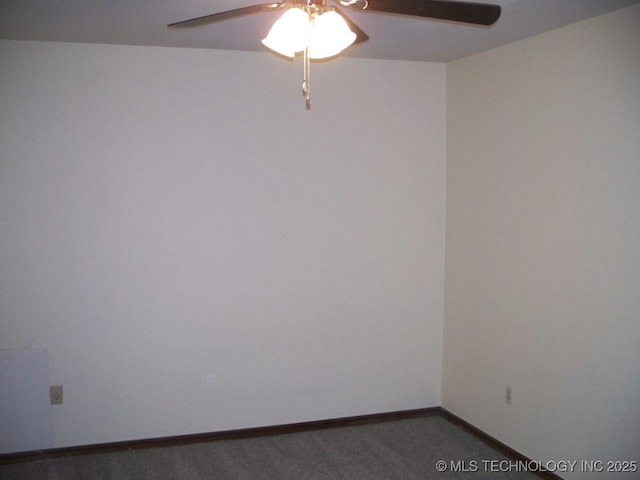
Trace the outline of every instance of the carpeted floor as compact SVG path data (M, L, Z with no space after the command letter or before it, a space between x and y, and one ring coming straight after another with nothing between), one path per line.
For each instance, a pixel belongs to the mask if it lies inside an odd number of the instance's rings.
M442 416L430 416L363 425L243 439L221 440L168 447L162 447L86 455L44 458L22 463L0 465L0 480L69 480L82 479L139 480L143 479L156 480L172 479L187 480L290 480L358 480L493 479L537 479L533 474L521 472L494 472L485 461L492 460L508 460L503 455ZM437 468L439 459L445 461L446 471L440 472Z

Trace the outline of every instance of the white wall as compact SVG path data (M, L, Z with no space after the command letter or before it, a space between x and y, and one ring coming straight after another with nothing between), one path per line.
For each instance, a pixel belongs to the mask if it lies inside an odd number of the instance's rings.
M448 64L447 70L448 120L446 282L443 406L533 459L640 460L640 135L640 5L635 6ZM512 387L512 406L505 404L505 386ZM563 475L570 479L589 475L576 473Z
M1 41L0 54L0 348L47 347L50 357L51 383L64 385L64 404L53 408L54 447L259 426L440 405L443 301L445 133L445 65L341 59L312 66L313 110L305 111L300 92L302 66L262 53Z

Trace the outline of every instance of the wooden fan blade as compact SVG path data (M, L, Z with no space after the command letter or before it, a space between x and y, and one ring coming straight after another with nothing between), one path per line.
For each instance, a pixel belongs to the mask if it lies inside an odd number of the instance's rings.
M335 11L344 18L351 31L356 34L356 38L352 45L363 42L369 40L370 37L357 25L339 9L334 7Z
M359 8L365 11L390 13L459 22L478 25L491 25L497 21L501 12L501 7L497 5L456 1L435 0L339 0L343 6Z
M275 11L283 8L287 6L290 0L285 0L279 3L270 3L254 5L203 16L170 24L167 26L170 28L187 28L196 27L240 16L267 11Z

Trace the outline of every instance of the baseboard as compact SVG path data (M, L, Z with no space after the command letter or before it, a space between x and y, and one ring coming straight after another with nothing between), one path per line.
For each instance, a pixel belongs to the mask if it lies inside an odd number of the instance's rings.
M0 455L0 464L22 463L37 460L74 456L100 454L128 450L142 449L173 446L214 441L268 436L361 425L437 415L445 418L452 423L463 429L510 459L515 461L530 462L530 459L443 408L439 407L434 407L331 419L234 430L127 441L59 448ZM534 472L541 478L552 480L563 480L559 476L551 472Z
M0 464L19 463L50 458L107 453L119 451L174 446L213 441L238 439L294 433L316 430L353 426L406 419L441 414L441 407L431 407L411 410L407 410L330 419L260 427L214 432L193 434L125 441L67 447L15 453L0 455Z
M441 414L450 421L482 441L486 444L503 454L511 460L527 465L532 461L531 459L491 436L447 410L440 407ZM563 478L552 472L546 471L535 471L534 474L541 478L549 480L563 480Z

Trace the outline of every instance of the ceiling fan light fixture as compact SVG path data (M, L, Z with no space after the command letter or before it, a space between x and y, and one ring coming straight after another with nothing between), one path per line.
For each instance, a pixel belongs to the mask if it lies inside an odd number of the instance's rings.
M309 16L306 12L299 8L290 8L276 21L270 30L266 38L262 40L262 44L277 53L286 57L293 58L297 52L303 51L307 47L307 42L309 23Z
M309 26L308 43L308 54L311 59L322 59L332 57L338 54L351 45L356 40L356 34L351 31L348 25L343 17L333 10L329 10L315 17Z
M167 25L171 28L196 27L235 17L261 12L285 10L285 12L274 24L262 42L264 46L285 57L294 58L298 52L303 54L303 77L302 92L305 98L306 108L310 108L310 93L309 84L311 59L324 59L336 56L353 43L360 43L368 40L369 36L345 15L335 8L325 6L328 0L281 0L274 3L265 3L247 6L190 19ZM502 6L458 0L332 0L342 6L359 10L457 22L485 26L492 25L499 19Z
M352 32L343 17L333 10L329 10L319 13L314 12L310 14L300 8L290 8L274 23L266 38L262 40L262 44L273 51L286 57L293 58L295 54L303 51L308 48L308 54L310 59L322 59L332 57L338 54L353 43L356 38L356 34Z

